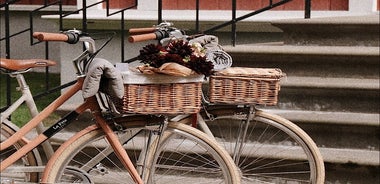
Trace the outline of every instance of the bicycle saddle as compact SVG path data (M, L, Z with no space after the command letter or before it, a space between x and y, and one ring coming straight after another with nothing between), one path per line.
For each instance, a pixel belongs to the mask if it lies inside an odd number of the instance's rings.
M10 59L0 58L0 67L5 69L7 70L16 71L21 70L25 70L36 67L43 67L52 66L56 65L56 62L50 60L40 59L30 59L24 60L14 59Z

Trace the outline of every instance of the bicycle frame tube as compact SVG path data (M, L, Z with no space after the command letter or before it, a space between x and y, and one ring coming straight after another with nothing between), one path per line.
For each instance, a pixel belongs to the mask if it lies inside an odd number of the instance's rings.
M16 78L19 85L18 90L22 92L21 93L22 95L3 112L1 114L1 122L2 122L10 116L24 101L30 110L31 115L33 116L37 115L38 112L31 93L29 88L22 74L16 74L12 75L12 74L9 76Z
M26 104L29 110L31 117L34 117L38 115L38 110L29 87L26 82L24 76L20 73L14 74L16 75L11 74L10 76L16 78L19 85L17 90L21 92L21 96L13 103L3 112L2 112L0 116L1 118L1 122L6 124L6 125L11 127L13 130L18 131L19 127L15 125L9 120L7 120L11 115L14 112L24 103ZM50 158L54 151L51 144L48 142L43 142L42 145L45 154L47 158ZM38 134L42 133L44 131L44 127L42 123L43 122L41 122L37 125L36 130ZM37 150L35 150L34 153L39 155L37 159L38 165L42 165L42 161ZM25 142L29 142L29 139L25 138L26 137L22 137L18 139L23 141Z
M19 98L13 103L3 112L1 114L1 121L2 123L5 119L9 118L10 115L24 102L27 97L25 94L21 94L23 95Z
M3 123L5 118L9 118L12 113L24 102L29 110L31 117L34 117L38 115L38 110L29 87L25 80L25 79L22 73L18 73L9 75L15 78L16 78L19 85L18 89L21 93L23 95L2 114L1 121ZM45 142L41 144L43 145L42 146L45 154L47 158L50 158L54 152L52 146L49 142ZM42 122L40 122L35 128L37 133L40 134L44 131L44 126ZM19 130L18 126L15 130ZM28 140L25 137L24 140Z
M47 117L60 106L71 97L81 89L83 82L84 78L80 77L75 85L70 88L67 92L63 94L42 111L40 114L33 118L25 125L14 134L8 139L1 143L0 148L1 152L15 143L21 138L23 137L34 128L43 120ZM6 159L1 162L1 167L0 171L2 171L24 155L29 152L43 142L49 138L44 134L40 134L35 138L16 152ZM77 108L82 110L84 108ZM57 122L60 123L61 121Z

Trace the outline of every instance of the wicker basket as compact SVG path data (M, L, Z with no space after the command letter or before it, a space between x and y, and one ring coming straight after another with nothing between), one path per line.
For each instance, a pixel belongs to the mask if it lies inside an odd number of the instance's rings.
M280 89L279 81L284 75L280 69L251 68L250 68L232 67L216 73L210 77L209 98L210 102L215 103L238 104L252 104L273 105L277 104L278 97L278 93Z
M151 75L137 74L132 72L132 73L123 74L125 91L125 94L122 100L117 100L113 99L113 102L120 113L129 113L152 114L183 114L196 113L200 110L203 76L180 77L158 74Z

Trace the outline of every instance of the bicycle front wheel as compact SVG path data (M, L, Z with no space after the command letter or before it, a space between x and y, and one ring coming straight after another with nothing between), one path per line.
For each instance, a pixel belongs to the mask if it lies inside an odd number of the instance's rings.
M194 183L195 179L198 181L203 181L198 177L202 177L213 183L220 183L220 180L226 183L238 183L239 177L235 166L228 153L224 152L221 148L204 141L208 136L196 137L189 127L176 126L170 122L167 128L160 140L168 144L157 144L157 137L152 144L159 145L157 151L149 151L150 135L157 132L140 128L130 128L118 133L119 138L137 169L143 177L149 183ZM101 130L97 129L85 134L77 139L63 150L57 152L57 158L49 165L49 169L46 171L44 180L49 183L134 183L128 172L119 161L112 149L110 149L104 134ZM156 155L165 156L167 166L162 161L155 163L160 157ZM198 170L196 175L190 171ZM182 163L180 170L178 163ZM213 180L211 179L219 178L219 180ZM177 167L173 167L177 162ZM164 168L165 172L161 172Z
M206 183L210 184L217 183L230 183L228 184L240 183L240 176L233 161L227 152L218 145L218 143L211 139L204 133L190 126L184 124L171 122L161 139L157 139L153 145L153 147L159 145L156 152L153 148L147 153L148 157L145 173L146 174L145 181L149 183L163 184L170 183L176 184L181 183L198 183L196 184Z
M211 110L208 112L214 115L214 120L204 119L216 140L230 153L243 176L242 183L309 183L320 184L324 183L324 163L318 148L311 138L300 128L293 123L279 116L267 113L258 110L252 113L250 121L247 121L247 113L246 109L237 107L228 109L224 108Z
M125 183L130 184L135 183L114 152L111 146L108 142L106 136L102 130L93 126L86 129L93 129L73 139L73 141L69 140L70 144L65 143L61 148L57 150L55 154L46 167L43 178L43 182L48 183ZM129 151L129 155L140 155L138 154L133 154L136 150L139 151L141 145L144 145L143 140L138 139L142 136L137 136L140 129L134 129L132 130L121 131L115 132L125 148L132 147ZM133 149L134 145L137 150Z

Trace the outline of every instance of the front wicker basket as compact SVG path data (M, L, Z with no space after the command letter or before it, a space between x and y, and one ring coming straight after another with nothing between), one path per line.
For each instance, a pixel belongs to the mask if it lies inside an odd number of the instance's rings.
M215 103L238 104L249 104L272 105L276 105L278 100L278 93L280 89L279 81L284 75L279 69L247 68L233 67L223 71L218 72L210 77L209 98L210 102Z
M175 81L179 77L169 76L158 75L136 75L128 81L124 83L125 94L122 100L117 100L113 99L113 102L117 110L121 113L157 114L187 114L199 112L201 103L202 84L202 80L195 80ZM145 80L150 77L154 80ZM142 78L143 82L139 82L137 81Z

